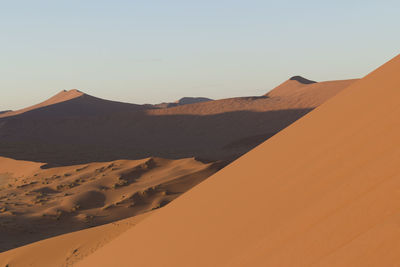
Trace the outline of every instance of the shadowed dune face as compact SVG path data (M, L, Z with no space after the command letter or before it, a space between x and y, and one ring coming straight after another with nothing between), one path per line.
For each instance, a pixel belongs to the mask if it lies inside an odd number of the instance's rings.
M84 163L96 161L109 161L117 158L136 159L144 158L150 155L169 158L197 157L208 160L227 159L238 156L265 140L251 137L263 136L268 137L281 130L311 110L312 109L301 109L299 110L289 110L262 112L252 112L248 111L224 113L206 116L186 115L175 115L155 116L136 112L128 114L117 114L92 117L85 117L80 115L61 118L52 113L47 117L41 115L39 120L31 116L22 115L15 119L11 119L2 122L0 134L1 139L0 148L1 155L13 158L43 162L47 162L51 165L63 165Z
M399 201L400 179L400 121L400 55L345 90L329 101L208 179L189 192L77 264L77 266L251 266L361 266L398 266L400 261Z
M37 108L15 116L0 118L0 155L13 158L48 163L52 166L78 164L96 161L109 161L123 158L128 159L139 159L151 156L174 158L196 157L206 161L219 160L231 160L243 154L300 118L350 84L350 81L321 83L316 87L308 87L297 90L298 81L288 81L296 84L284 85L286 91L293 90L293 95L280 93L275 96L249 97L235 98L191 104L156 110L153 106L129 104L104 100L83 94L69 100Z
M122 160L45 169L40 168L42 164L38 163L19 161L0 157L0 252L46 238L119 220L147 212L164 206L223 167L225 163L221 162L205 164L191 158L176 160L172 160L157 158L151 158L133 161L129 160Z

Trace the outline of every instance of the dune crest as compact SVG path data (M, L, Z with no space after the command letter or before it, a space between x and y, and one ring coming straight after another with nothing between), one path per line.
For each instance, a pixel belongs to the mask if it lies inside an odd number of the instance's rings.
M399 201L400 167L398 160L400 155L400 126L398 122L400 115L400 59L399 55L337 95L329 101L253 150L172 203L80 262L76 266L312 266L397 266L400 261Z
M10 111L2 113L0 113L0 118L8 117L17 115L40 108L48 106L67 101L77 98L85 94L76 89L72 89L70 90L64 90L62 91L45 101L35 105L29 107L14 111Z

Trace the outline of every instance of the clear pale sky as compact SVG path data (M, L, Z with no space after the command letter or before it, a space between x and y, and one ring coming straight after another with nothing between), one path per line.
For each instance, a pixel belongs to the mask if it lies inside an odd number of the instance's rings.
M0 56L0 110L21 108L39 102L64 89L77 88L94 96L120 101L138 103L156 103L164 101L172 101L184 96L202 96L216 98L263 94L293 75L299 75L318 81L361 77L399 53L400 49L400 1L369 0L357 1L306 1L204 0L200 1L154 0L141 1L103 0L48 0L20 0L6 1L0 0Z

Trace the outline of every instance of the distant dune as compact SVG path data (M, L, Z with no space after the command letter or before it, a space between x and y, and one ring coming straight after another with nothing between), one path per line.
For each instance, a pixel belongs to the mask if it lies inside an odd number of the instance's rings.
M12 120L18 120L19 118L38 119L46 119L50 117L62 119L66 117L87 116L91 116L89 117L125 112L148 109L150 105L140 105L111 101L98 98L85 94L75 89L73 89L68 91L64 90L45 101L36 105L23 109L2 114L0 118L3 118L3 121Z
M178 106L183 105L198 103L212 101L212 99L203 97L185 97L173 102L166 102L159 104L154 105L155 107L160 108L166 108Z
M42 163L19 161L0 157L0 252L49 237L115 221L147 212L163 206L225 166L222 162L205 164L190 158L177 160L150 158L135 161L129 160L123 160L95 163L46 169L41 169Z
M399 201L400 177L400 126L399 122L400 112L400 55L364 78L354 83L329 101L191 190L166 207L153 214L80 262L76 266L246 266L377 266L398 266L400 261Z
M68 91L64 90L52 97L45 101L30 107L15 111L10 111L4 114L0 115L0 119L2 117L14 116L20 114L37 109L48 106L74 99L79 97L83 95L83 93L78 90L74 89Z
M301 83L295 80L289 80L264 96L234 98L183 105L162 109L149 105L137 105L104 100L90 96L76 90L62 92L39 105L11 113L4 113L0 119L0 155L16 159L48 163L52 166L69 165L121 159L140 159L154 156L173 159L195 157L204 161L225 160L232 160L243 154L289 125L355 81L355 80L325 82L308 84Z

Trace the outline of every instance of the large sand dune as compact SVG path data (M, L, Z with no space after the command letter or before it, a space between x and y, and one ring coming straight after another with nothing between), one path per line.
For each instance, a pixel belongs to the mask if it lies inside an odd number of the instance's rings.
M20 114L37 109L48 106L63 102L77 98L83 95L83 93L78 90L74 89L68 91L64 90L52 97L45 101L40 103L20 110L14 111L10 111L0 112L0 119L1 117L5 117L14 116Z
M90 96L75 90L63 92L39 105L20 111L3 114L0 120L0 155L16 159L48 163L53 166L68 165L122 159L140 159L154 156L175 159L179 158L196 157L205 161L222 160L231 160L243 154L289 125L355 81L354 80L325 82L309 84L303 84L295 80L289 80L266 96L233 98L190 104L169 108L156 108L150 105L138 105L109 101ZM276 94L275 90L285 92ZM289 94L293 88L293 95Z
M0 118L12 117L26 113L25 116L32 118L39 118L42 116L50 116L54 117L61 116L73 116L79 115L83 116L94 115L99 115L116 112L120 112L145 109L150 107L147 105L139 105L106 100L105 100L88 95L76 89L64 90L43 102L20 110L7 112L0 114Z
M202 183L166 207L149 217L82 261L76 266L312 266L399 266L400 258L399 194L400 186L400 104L400 56L397 57L348 88L317 109Z

